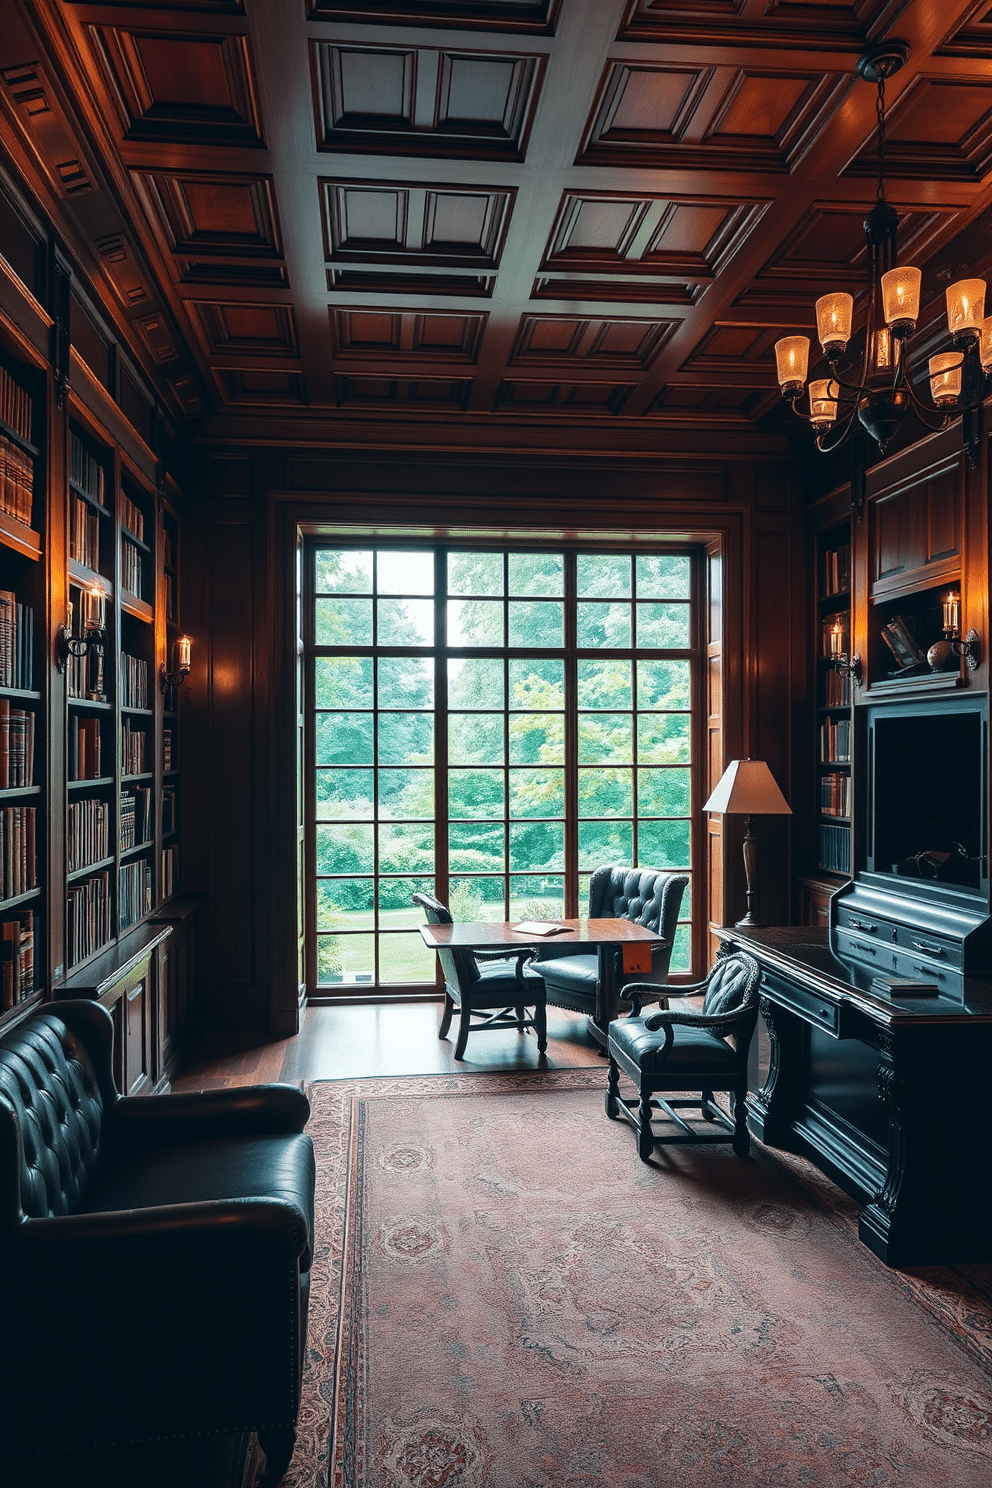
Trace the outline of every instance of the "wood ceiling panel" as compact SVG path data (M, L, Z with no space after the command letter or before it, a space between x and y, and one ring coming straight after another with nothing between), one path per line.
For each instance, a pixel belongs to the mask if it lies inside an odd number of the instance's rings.
M637 319L564 318L549 316L524 316L521 321L510 361L511 365L587 360L600 367L614 367L632 372L648 367L680 322L674 321L652 321Z
M886 123L885 164L887 178L918 177L947 181L962 179L979 183L992 167L992 80L986 76L966 78L920 76L906 89L890 112ZM860 176L877 174L877 157L873 141L852 163L847 174Z
M604 194L567 194L563 199L542 267L555 268L586 266L602 271L689 274L708 279L719 273L763 212L765 203L689 198L627 198Z
M189 303L189 308L199 326L204 343L210 356L298 357L299 350L295 316L292 305L198 300Z
M239 145L260 147L263 143L248 36L235 34L153 30L100 26L88 27L92 49L98 59L120 119L124 138L131 141L189 142L208 146Z
M758 5L751 0L680 0L675 5L669 0L630 0L620 34L622 39L690 43L700 46L719 46L729 40L738 45L758 43L765 46L798 47L816 46L836 50L861 49L897 18L906 0L763 0Z
M328 262L355 260L380 263L416 262L497 267L515 193L511 190L478 190L468 186L416 185L384 182L338 181L324 178L320 181L326 258Z
M386 269L332 269L327 270L327 286L329 290L347 293L362 291L372 294L418 294L429 295L442 302L447 297L473 297L484 298L492 295L495 282L495 275L463 275L423 273L404 273Z
M231 406L282 407L304 407L307 402L303 376L299 372L276 369L242 369L220 368L215 373L217 383L226 402Z
M696 303L703 289L703 285L664 281L657 277L636 279L620 274L607 279L599 278L591 275L585 277L541 275L535 280L530 297L535 300L599 301L621 301L628 304L651 304L665 307L672 306L690 307Z
M133 181L147 208L149 218L168 254L192 257L215 254L233 258L270 259L281 258L280 236L273 180L271 176L188 171L134 171Z
M401 408L405 409L420 409L436 414L437 410L460 411L466 406L472 387L471 379L397 378L358 374L337 377L335 381L338 405L342 407L366 407L373 410Z
M642 164L712 170L734 170L746 160L748 170L787 172L794 169L828 123L850 80L846 73L783 69L744 69L726 66L662 67L615 62L610 65L602 87L602 99L592 119L580 161L587 164Z
M545 57L505 53L469 53L432 49L359 48L312 40L312 70L318 147L322 150L481 159L522 160L539 93Z
M492 30L552 32L561 0L308 0L308 13L315 20L370 22L382 24L478 28Z
M519 414L545 414L550 411L581 416L600 414L617 415L637 384L598 383L588 382L581 383L503 380L499 385L493 411L507 411Z
M486 314L452 314L331 308L330 319L336 361L351 359L368 360L379 357L475 363L487 319Z

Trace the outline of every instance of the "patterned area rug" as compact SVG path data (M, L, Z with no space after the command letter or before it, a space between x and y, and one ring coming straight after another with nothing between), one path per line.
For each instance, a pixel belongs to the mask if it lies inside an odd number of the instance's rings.
M642 1488L759 1488L988 1488L992 1471L992 1267L891 1272L856 1240L853 1206L809 1165L756 1148L750 1162L735 1158L729 1148L670 1148L649 1166L639 1162L631 1129L604 1117L601 1070L324 1082L312 1088L319 1179L318 1250L311 1302L310 1359L298 1445L284 1488Z

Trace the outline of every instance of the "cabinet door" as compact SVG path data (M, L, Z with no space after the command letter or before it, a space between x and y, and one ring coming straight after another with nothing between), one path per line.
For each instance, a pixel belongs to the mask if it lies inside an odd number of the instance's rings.
M914 484L878 498L873 504L872 578L874 594L927 582L929 574L959 564L961 547L961 476L958 461L953 466Z
M149 976L147 972L136 984L127 988L123 995L125 1094L130 1095L138 1094L152 1084L152 1068L150 1056L150 1014Z

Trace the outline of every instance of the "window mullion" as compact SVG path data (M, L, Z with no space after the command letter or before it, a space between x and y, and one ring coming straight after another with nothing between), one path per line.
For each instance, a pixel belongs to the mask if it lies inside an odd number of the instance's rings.
M578 903L578 783L577 768L578 744L577 676L576 552L566 550L564 557L564 634L565 652L564 675L565 707L565 810L564 833L565 869L564 878L564 907L566 917L575 917L588 907Z

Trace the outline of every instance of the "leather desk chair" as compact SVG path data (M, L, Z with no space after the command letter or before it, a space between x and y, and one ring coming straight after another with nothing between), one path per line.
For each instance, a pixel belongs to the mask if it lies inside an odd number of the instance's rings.
M594 870L589 885L589 918L625 918L663 937L663 943L652 946L652 966L650 974L631 974L626 981L636 981L638 990L634 995L623 985L620 1000L638 1015L644 1002L657 1001L667 980L680 907L689 878L684 874L652 869L605 865ZM548 1003L595 1017L600 976L599 956L595 954L571 954L563 947L557 950L553 945L539 948L532 970L544 977ZM622 972L617 978L618 988L623 982Z

